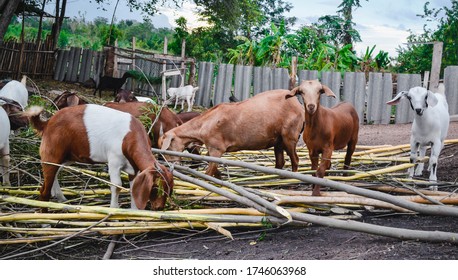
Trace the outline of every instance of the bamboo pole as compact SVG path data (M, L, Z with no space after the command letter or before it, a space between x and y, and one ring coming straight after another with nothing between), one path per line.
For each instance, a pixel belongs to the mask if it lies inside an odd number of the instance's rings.
M193 159L217 162L215 163L239 166L271 174L277 174L283 177L297 179L307 183L315 184L343 191L350 193L384 201L406 209L424 214L435 215L445 215L458 217L458 208L439 205L423 205L399 199L391 195L365 189L359 188L343 183L296 173L284 170L274 169L247 163L206 156L200 156L187 153L183 153L171 151L164 151L159 149L151 148L154 153L164 154L182 157L188 157Z

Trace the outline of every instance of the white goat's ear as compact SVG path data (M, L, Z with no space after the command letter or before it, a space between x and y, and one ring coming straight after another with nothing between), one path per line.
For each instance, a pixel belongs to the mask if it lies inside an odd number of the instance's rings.
M166 136L162 138L164 138L162 143L161 150L166 150L168 149L170 145L172 140L173 140L173 135L171 134L167 134L169 135L164 135Z
M328 96L331 97L336 98L336 96L330 88L325 85L322 85L322 90L320 91L322 95L323 92L324 93Z
M400 92L391 100L385 103L388 105L395 105L399 103L401 99L401 98L406 97L404 96L408 94L408 91L402 91Z
M436 96L432 91L428 90L427 93L427 99L425 101L427 105L433 107L437 105L438 101L437 97Z

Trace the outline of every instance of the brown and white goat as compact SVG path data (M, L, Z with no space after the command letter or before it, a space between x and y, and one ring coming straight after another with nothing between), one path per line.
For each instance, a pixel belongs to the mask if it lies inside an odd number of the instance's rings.
M65 200L57 180L57 176L62 164L73 162L90 163L108 163L110 181L115 185L123 185L120 176L123 170L129 175L131 198L131 209L144 209L150 200L152 210L159 210L164 208L167 196L171 194L173 187L173 176L169 170L157 162L150 150L150 143L142 123L129 114L98 105L90 104L63 108L47 121L41 121L40 114L42 108L36 106L25 113L30 119L33 126L42 136L42 141L40 147L40 153L43 171L44 183L40 191L40 200L49 201L52 190L59 200ZM110 207L118 207L118 201L120 189L115 186L111 186L111 200Z
M298 157L296 151L296 144L304 123L304 113L302 107L296 98L286 100L284 96L290 92L286 90L274 90L259 94L242 102L232 103L222 103L180 126L165 133L159 140L159 145L163 150L182 151L191 143L202 143L206 145L210 156L219 157L226 152L232 152L242 150L254 150L265 149L273 146L276 158L276 168L283 168L285 162L283 153L285 149L291 160L292 170L297 172L298 164ZM210 163L206 173L212 176L217 173L217 163ZM178 161L179 157L166 156L167 160Z
M83 99L76 94L76 93L68 91L64 91L53 100L53 102L59 110L68 107L79 105L87 104L88 102Z
M292 90L285 98L293 97L299 93L302 97L304 102L305 114L305 124L303 138L307 146L311 163L312 170L316 170L316 176L320 178L324 177L326 170L330 168L332 154L334 150L347 148L344 164L344 170L350 167L351 158L357 144L359 127L359 119L356 111L351 103L342 102L330 109L320 105L320 98L323 93L331 97L336 97L330 88L322 84L317 80L304 81L297 87ZM320 195L320 186L314 184L312 193L315 197ZM319 156L322 153L321 163L318 166Z

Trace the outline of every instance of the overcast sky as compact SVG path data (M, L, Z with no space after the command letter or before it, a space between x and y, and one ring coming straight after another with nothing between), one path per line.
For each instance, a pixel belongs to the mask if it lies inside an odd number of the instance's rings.
M367 47L377 46L377 50L381 49L389 52L393 57L396 53L396 48L405 42L410 30L416 33L421 33L426 20L416 16L423 13L423 7L426 0L360 0L361 8L356 9L353 14L357 29L360 33L362 42L356 44L356 50L360 53L365 51ZM285 0L293 4L294 8L288 15L298 17L298 26L315 22L321 16L336 13L338 6L343 0ZM68 0L67 15L73 17L83 13L87 20L91 20L98 16L106 17L111 20L116 0L111 0L111 5L102 5L106 12L91 0ZM162 15L155 17L152 21L156 27L173 27L176 17L185 16L188 20L190 26L197 26L196 17L193 13L196 6L187 1L180 10L173 6L160 8ZM142 21L142 16L138 11L131 12L126 6L126 0L120 0L115 19L134 19ZM451 6L451 0L430 0L430 7L436 7ZM52 4L48 4L49 12L53 13Z

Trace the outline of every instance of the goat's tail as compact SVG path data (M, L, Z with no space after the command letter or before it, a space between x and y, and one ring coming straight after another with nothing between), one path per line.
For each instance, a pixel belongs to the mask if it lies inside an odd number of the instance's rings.
M23 115L24 116L28 117L33 127L36 131L39 136L41 136L48 122L49 121L45 121L41 120L40 115L43 110L43 107L37 106L32 106L24 112Z

